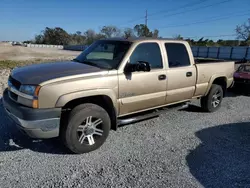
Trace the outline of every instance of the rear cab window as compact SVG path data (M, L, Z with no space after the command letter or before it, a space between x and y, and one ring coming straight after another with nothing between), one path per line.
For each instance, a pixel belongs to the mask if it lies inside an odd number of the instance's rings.
M174 68L190 66L191 65L189 55L185 45L181 43L165 43L165 49L167 54L168 60L169 69L170 68Z

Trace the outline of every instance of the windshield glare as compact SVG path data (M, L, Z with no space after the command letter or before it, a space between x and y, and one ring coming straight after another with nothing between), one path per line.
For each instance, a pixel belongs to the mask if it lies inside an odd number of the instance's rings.
M78 56L75 60L82 63L87 62L85 63L90 63L97 66L98 67L108 69L117 69L121 61L125 54L128 50L131 44L131 42L125 41L112 41L100 40L95 42L91 45Z

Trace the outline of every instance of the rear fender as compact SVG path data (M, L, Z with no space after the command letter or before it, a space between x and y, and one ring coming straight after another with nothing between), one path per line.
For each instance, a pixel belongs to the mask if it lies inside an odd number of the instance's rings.
M210 78L207 89L204 95L206 96L209 92L211 88L212 85L217 78L224 78L228 88L227 76L224 74L217 74L215 75L214 75Z

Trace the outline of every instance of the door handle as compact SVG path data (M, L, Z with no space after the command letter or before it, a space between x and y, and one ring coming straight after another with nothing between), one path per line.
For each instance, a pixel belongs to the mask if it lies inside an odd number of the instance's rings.
M192 72L187 72L186 75L186 77L191 77L192 76Z
M160 80L165 80L166 79L166 75L159 75L158 78Z

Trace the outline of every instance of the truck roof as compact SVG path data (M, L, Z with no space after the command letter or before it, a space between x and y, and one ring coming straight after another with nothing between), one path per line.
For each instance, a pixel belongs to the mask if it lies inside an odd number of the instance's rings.
M135 42L146 41L150 40L167 41L171 42L172 41L176 41L187 42L184 40L169 38L162 38L146 37L131 37L127 38L119 37L116 38L115 36L114 38L110 38L102 39L100 40L113 40L122 41Z

